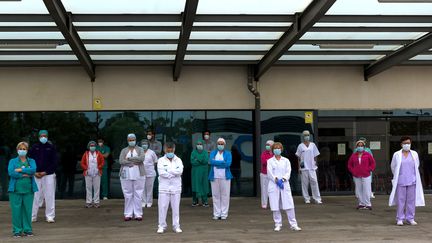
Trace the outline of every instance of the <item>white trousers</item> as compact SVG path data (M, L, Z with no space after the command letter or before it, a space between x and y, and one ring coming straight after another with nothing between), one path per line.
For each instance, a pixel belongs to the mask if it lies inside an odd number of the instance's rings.
M150 204L151 205L153 201L153 189L155 178L156 177L146 177L146 178L144 182L144 188L143 192L142 201L143 203Z
M88 204L92 203L99 204L100 200L100 190L101 176L98 175L94 177L89 176L85 176L86 190L86 203Z
M295 216L295 211L293 207L292 209L284 210L282 211L285 211L287 215L288 221L291 227L298 226L297 223ZM279 211L273 211L273 217L275 224L275 226L282 226L282 217L281 210L277 210Z
M315 201L321 201L321 197L320 195L319 188L316 171L314 170L303 170L302 169L301 174L302 194L304 198L304 200L308 201L310 200L310 196L308 191L309 189L309 184L312 192L312 196Z
M267 175L265 174L260 173L260 178L261 196L261 206L263 207L267 207L268 203L269 196L268 193L268 189L269 179Z
M50 175L46 175L42 178L38 178L34 177L36 183L38 187L39 191L35 192L34 195L33 205L32 212L32 219L37 219L38 211L40 206L41 198L45 198L45 215L46 219L55 219L55 203L56 181L56 177L55 173Z
M166 219L169 206L171 206L172 216L172 223L173 229L181 228L180 227L180 218L179 209L180 205L181 195L180 193L171 194L167 193L163 193L159 192L158 205L158 227L165 229L167 228L167 226Z
M221 179L214 179L214 181L211 181L212 196L213 204L213 215L216 217L228 217L229 206L230 200L230 194L231 180Z
M142 209L142 196L144 188L144 182L145 178L143 176L142 178L135 180L127 180L121 179L121 185L125 201L124 212L124 216L127 217L142 217L143 212Z
M371 199L370 201L371 193L371 176L369 176L365 178L361 178L353 177L353 178L355 185L355 193L357 197L358 201L358 204L362 206L371 206Z

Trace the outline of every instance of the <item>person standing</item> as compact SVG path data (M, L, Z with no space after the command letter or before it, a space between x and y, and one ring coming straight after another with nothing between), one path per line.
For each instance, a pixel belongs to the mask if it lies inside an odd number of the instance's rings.
M179 213L182 185L182 180L181 176L183 172L183 164L181 159L175 155L175 144L171 142L165 143L164 149L165 155L158 160L157 166L159 177L159 188L158 211L158 228L157 233L161 234L164 233L167 227L166 218L169 206L171 206L173 231L176 233L182 233L180 226L180 213Z
M83 174L85 179L86 189L86 203L85 207L89 208L93 207L98 208L100 207L100 187L101 177L103 173L104 157L101 152L97 151L96 146L96 142L90 141L87 146L88 150L83 155L81 161L81 166L83 170Z
M295 231L301 231L301 229L298 225L296 220L294 207L294 203L289 182L291 171L291 167L290 162L286 157L281 156L283 150L283 146L280 142L275 142L272 147L274 156L267 161L267 173L269 180L268 188L270 203L270 208L273 213L273 217L275 224L274 231L280 231L282 227L282 217L281 212L282 210L286 212L291 229Z
M12 223L13 237L18 238L22 236L33 236L32 223L31 216L32 218L32 210L34 195L38 190L35 180L33 176L36 171L36 162L27 156L28 152L28 144L25 142L20 142L16 147L18 155L19 156L9 161L8 169L8 173L10 177L10 181L8 189L10 201L10 205L12 212Z
M146 172L144 184L144 189L142 199L142 207L146 207L149 208L152 206L153 202L153 191L154 183L156 175L155 166L157 164L158 158L155 152L150 149L149 146L149 141L145 139L141 141L141 146L143 149L145 154L144 163L145 172Z
M154 152L155 152L159 159L161 157L162 151L162 143L156 139L156 135L155 131L151 130L147 131L147 139L149 142L149 148Z
M101 195L103 199L103 200L107 200L109 195L109 181L110 175L108 167L109 167L108 158L110 154L110 148L106 145L104 140L103 138L99 138L97 142L98 142L96 149L102 154L104 158L104 162L102 170L101 185Z
M203 141L199 139L196 143L196 147L191 154L192 174L191 172L192 182L192 192L193 196L192 201L193 199L192 206L194 207L199 205L199 199L204 207L209 207L208 202L208 196L209 191L208 184L208 163L209 157L207 151L204 150Z
M358 204L357 209L367 209L372 210L371 199L371 174L375 169L376 164L374 159L370 153L366 152L365 147L364 141L360 140L356 142L356 148L347 163L348 169L353 176L353 178L355 185L355 194L358 200Z
M233 177L231 173L230 168L232 161L232 157L231 152L225 149L226 143L225 139L219 138L217 141L217 150L212 151L210 155L210 165L211 167L208 179L210 180L211 184L211 188L213 196L213 219L216 220L220 219L225 220L227 219L228 215L230 199L230 194L231 180Z
M411 149L412 139L407 136L400 139L402 149L394 153L391 162L391 170L393 174L392 189L389 200L389 206L397 206L396 224L399 226L404 226L404 220L406 224L413 225L417 225L415 218L415 208L418 206L425 206L424 194L419 169L419 165L420 163L418 153Z
M206 150L209 156L210 154L210 153L216 149L216 144L215 142L211 140L211 132L209 130L207 130L202 133L203 138L204 142L203 145L205 152Z
M260 176L261 196L261 207L266 210L268 203L268 187L269 181L267 173L267 161L274 156L272 152L272 147L274 143L274 141L270 140L266 141L265 150L261 155L261 169Z
M301 174L302 192L306 204L310 204L309 185L310 185L312 193L313 198L317 204L322 204L319 188L316 170L317 170L317 156L320 154L317 147L314 143L310 141L310 132L306 130L302 133L303 138L303 142L298 145L296 155L298 158L299 168L299 173Z
M144 189L145 171L143 162L145 158L145 154L143 149L136 145L136 135L131 133L127 135L128 146L122 149L120 154L119 161L121 166L120 169L120 180L125 202L124 209L124 221L131 221L133 218L138 221L141 221L143 212L142 207L142 197Z
M40 206L41 198L45 198L45 216L48 223L55 223L55 204L56 182L56 173L58 161L57 156L57 151L55 147L48 139L48 130L39 130L39 142L33 145L29 151L29 157L35 159L37 168L35 175L35 180L39 191L35 192L33 204L32 217L33 222L37 222L38 211Z

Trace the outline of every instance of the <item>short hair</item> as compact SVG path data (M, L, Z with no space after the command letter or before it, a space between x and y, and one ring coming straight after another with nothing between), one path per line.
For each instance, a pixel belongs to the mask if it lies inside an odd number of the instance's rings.
M149 130L148 129L146 133L152 133L153 135L156 134L154 130L150 129Z
M21 146L25 146L28 151L29 145L27 142L23 141L21 142L19 142L16 147L17 151Z
M205 134L206 133L207 133L211 134L210 130L207 129L202 132L203 137Z
M164 144L164 150L168 149L172 149L175 150L175 143L171 142L168 142Z
M283 151L284 147L283 147L282 143L278 142L275 142L272 146L272 150L275 148L273 147L280 146Z
M404 142L402 141L410 140L410 142L412 142L412 138L409 136L402 136L400 139L400 143Z

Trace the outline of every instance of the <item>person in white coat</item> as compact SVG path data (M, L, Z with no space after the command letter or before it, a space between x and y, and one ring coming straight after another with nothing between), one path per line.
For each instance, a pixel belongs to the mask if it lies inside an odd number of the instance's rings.
M296 152L296 156L298 157L299 168L299 172L301 175L302 193L306 204L310 204L309 186L310 185L312 193L312 196L316 204L322 204L319 188L317 175L316 171L318 167L316 163L318 154L320 154L317 147L314 143L310 141L310 132L306 130L302 132L303 139L303 143L299 144Z
M408 137L402 137L400 140L402 149L394 153L391 163L391 169L393 174L392 185L392 191L389 200L389 206L397 205L397 214L396 219L398 227L404 225L404 221L410 225L418 225L414 218L415 216L415 206L425 206L424 194L419 169L419 157L417 152L411 149L412 138Z
M294 203L289 182L290 177L291 173L291 164L289 160L281 155L283 149L283 145L278 142L273 144L272 148L274 156L267 161L267 174L269 179L268 190L270 204L270 208L273 213L273 217L275 224L274 231L280 231L282 226L282 217L281 210L286 212L291 229L295 231L300 231L301 229L298 225L295 216Z
M164 145L165 155L158 160L157 167L159 176L158 178L159 182L158 207L158 228L157 233L161 234L164 233L167 227L166 219L169 206L171 206L173 231L176 233L181 233L182 231L180 227L180 216L179 212L182 186L182 180L181 176L183 172L184 167L181 159L175 155L175 143L169 142Z
M144 165L145 170L146 174L145 177L144 190L142 198L142 207L146 207L149 208L152 206L153 200L153 190L155 178L156 177L155 164L157 164L158 158L158 157L154 151L149 148L150 145L148 139L147 141L146 139L141 141L141 146L143 149L145 154Z
M142 197L144 189L145 171L143 162L145 158L145 154L143 149L136 145L136 138L135 134L130 134L127 136L128 146L123 149L120 154L119 161L121 166L120 169L120 178L121 186L123 193L125 201L124 212L124 221L131 221L134 217L136 221L141 221L143 212L142 209Z

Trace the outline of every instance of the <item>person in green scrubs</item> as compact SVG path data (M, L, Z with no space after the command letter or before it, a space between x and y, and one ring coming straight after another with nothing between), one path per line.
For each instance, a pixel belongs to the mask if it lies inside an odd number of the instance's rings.
M109 178L110 174L108 172L108 158L110 154L110 148L106 145L104 144L104 140L101 138L98 139L98 144L96 148L103 155L104 159L105 159L104 164L102 171L101 184L101 196L103 200L107 200L108 199L109 189Z
M22 236L33 236L32 225L32 209L34 194L38 189L33 176L36 171L36 161L28 157L27 158L28 147L28 143L24 142L21 142L16 146L18 157L11 159L8 166L8 173L10 177L9 188L8 187L10 205L12 212L12 223L13 237L18 238Z
M204 207L208 207L208 199L207 194L209 193L208 180L208 161L209 159L207 151L204 150L203 141L199 139L196 143L196 147L193 151L191 155L192 173L191 178L192 176L192 185L193 201L192 206L197 206L200 198Z

